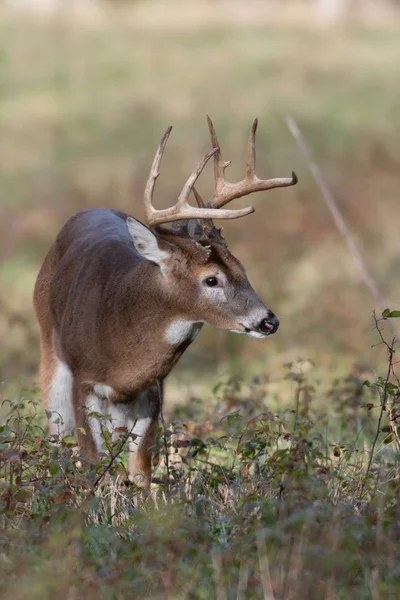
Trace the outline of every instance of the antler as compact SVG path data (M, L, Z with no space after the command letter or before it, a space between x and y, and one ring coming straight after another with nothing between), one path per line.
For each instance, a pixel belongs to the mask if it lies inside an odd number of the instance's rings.
M215 147L202 158L186 182L178 199L174 206L166 209L160 210L155 209L152 203L153 194L156 180L159 175L159 169L161 161L172 127L170 126L165 132L155 156L145 188L144 197L144 203L145 213L148 225L152 227L165 223L183 219L233 219L242 217L254 211L252 207L236 210L220 210L216 208L195 208L189 205L188 200L194 185L203 170L209 159L219 151L219 147Z
M250 133L248 141L248 149L246 167L246 175L244 179L237 183L230 183L226 181L224 173L226 168L230 165L230 161L223 161L219 142L212 121L208 115L207 119L213 147L218 150L214 154L215 191L213 195L207 202L205 206L214 209L218 209L234 199L259 191L269 190L274 188L285 187L296 185L298 179L294 171L291 178L279 178L263 180L259 179L255 173L255 137L258 123L258 119L254 120ZM254 211L253 207L248 208L249 213Z

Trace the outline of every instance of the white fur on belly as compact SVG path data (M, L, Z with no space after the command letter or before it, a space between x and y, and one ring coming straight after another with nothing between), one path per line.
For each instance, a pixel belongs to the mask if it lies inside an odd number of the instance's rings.
M51 420L53 424L52 429L61 434L72 434L75 424L75 419L72 400L72 392L73 378L72 373L68 366L61 361L57 360L57 365L55 373L50 386L49 395L49 407L53 414ZM54 424L58 417L63 422L59 424Z
M164 338L168 343L173 345L182 343L188 340L193 341L199 332L202 326L202 323L195 323L187 320L179 319L172 322L165 331Z

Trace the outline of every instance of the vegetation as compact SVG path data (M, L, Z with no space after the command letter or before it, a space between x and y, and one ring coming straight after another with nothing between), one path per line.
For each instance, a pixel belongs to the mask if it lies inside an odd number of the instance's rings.
M394 372L393 346L384 342L381 320L376 326L388 353L388 374L373 383L354 377L339 378L325 394L306 373L310 365L306 360L287 366L293 392L291 398L274 398L264 375L246 383L237 377L215 387L211 402L196 398L173 412L169 429L160 432L160 462L150 494L127 484L122 451L124 438L113 441L103 428L105 457L100 465L87 464L80 456L73 437L55 440L45 432L37 403L25 397L9 405L9 416L0 431L0 493L1 529L0 572L3 598L92 598L111 599L134 598L266 598L299 599L396 598L400 582L400 557L398 543L400 533L399 492L399 441L396 424L400 387Z

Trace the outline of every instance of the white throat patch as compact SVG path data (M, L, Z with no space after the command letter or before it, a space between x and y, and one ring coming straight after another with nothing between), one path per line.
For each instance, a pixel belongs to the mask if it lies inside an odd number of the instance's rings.
M202 326L202 323L197 323L186 320L181 319L177 319L170 324L167 328L164 333L164 338L168 343L172 345L176 345L182 343L186 341L193 341L199 332Z

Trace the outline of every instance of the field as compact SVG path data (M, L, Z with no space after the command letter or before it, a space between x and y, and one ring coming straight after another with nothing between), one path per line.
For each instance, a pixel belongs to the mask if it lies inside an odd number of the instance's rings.
M225 3L166 4L147 2L128 11L122 6L105 16L60 14L38 18L1 9L0 16L0 333L1 424L0 429L0 597L18 599L143 598L290 599L397 599L400 584L399 442L396 424L399 390L392 337L398 318L380 319L384 308L399 309L399 213L400 99L397 88L400 57L400 15L323 26L303 11L270 13L257 2L249 9ZM208 328L186 353L168 381L166 407L167 432L160 430L160 460L151 494L115 484L123 478L125 454L118 445L98 467L81 462L70 437L55 446L49 437L37 387L38 333L31 302L32 289L41 261L62 223L78 209L95 206L119 208L141 218L143 188L154 152L167 125L174 125L157 186L157 205L170 206L198 159L209 149L205 114L214 119L232 182L243 174L247 131L255 116L259 119L257 172L261 177L299 175L297 187L251 198L256 214L223 227L231 251L242 261L255 288L282 320L279 333L267 343ZM289 114L297 121L382 296L379 307L369 293L285 122ZM206 196L212 189L212 168L202 176L200 188Z

